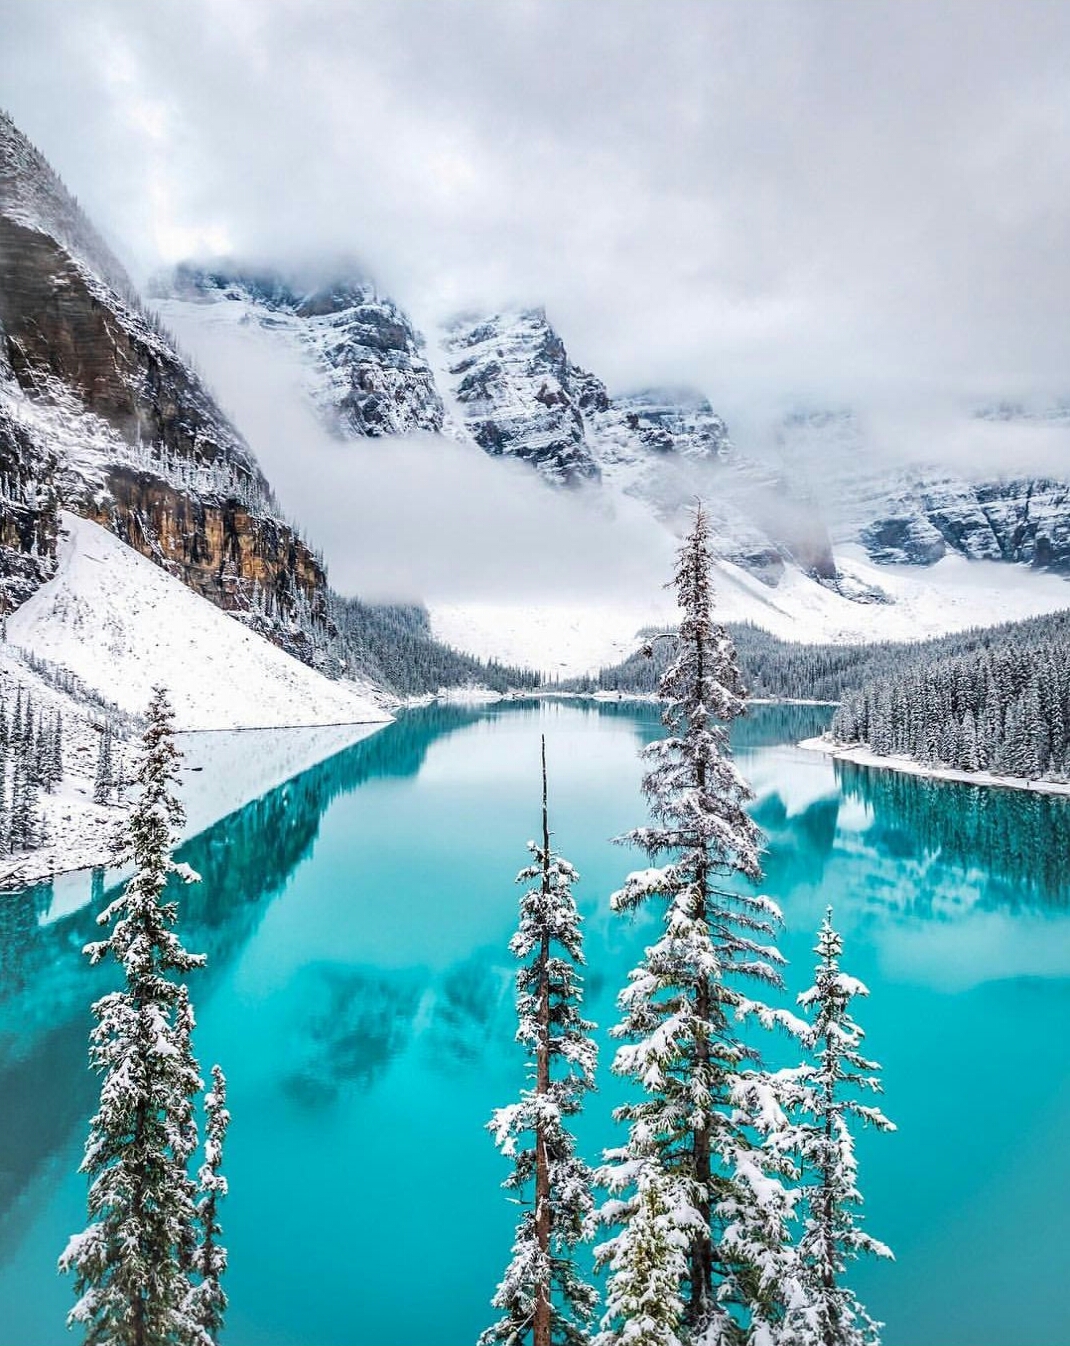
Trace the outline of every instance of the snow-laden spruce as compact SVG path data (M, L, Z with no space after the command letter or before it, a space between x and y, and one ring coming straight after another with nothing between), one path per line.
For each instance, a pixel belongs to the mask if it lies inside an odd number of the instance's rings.
M115 864L134 869L121 894L98 915L99 924L112 927L107 938L85 948L94 964L110 955L121 968L124 986L93 1004L96 1025L90 1037L90 1064L102 1077L99 1109L93 1118L81 1168L90 1178L87 1228L70 1239L59 1266L75 1274L77 1301L67 1321L84 1329L87 1346L210 1346L210 1340L187 1310L198 1240L196 1188L188 1169L198 1141L192 1103L202 1086L192 1048L193 1013L182 977L204 964L204 956L187 952L176 933L177 903L163 900L168 877L173 872L189 883L199 877L171 857L174 840L183 812L174 792L179 754L174 742L171 707L162 688L153 690L135 778L138 795L128 823L116 841Z
M778 908L750 886L761 877L759 832L745 810L752 793L731 760L727 728L744 710L744 694L731 638L711 614L711 558L707 522L700 506L678 559L674 582L682 618L673 659L660 682L667 736L643 750L650 767L643 782L653 821L627 836L662 864L631 874L611 905L627 913L655 900L664 904L664 929L632 973L618 1000L624 1017L612 1032L623 1040L612 1069L634 1081L641 1096L615 1113L630 1128L626 1145L608 1152L600 1178L614 1196L601 1215L624 1228L597 1251L611 1271L602 1346L635 1341L635 1328L627 1306L651 1263L650 1239L658 1233L659 1284L668 1284L663 1268L674 1267L678 1285L650 1307L643 1343L759 1341L765 1324L775 1322L790 1294L793 1257L786 1230L793 1199L778 1175L785 1161L743 1112L734 1086L760 1066L755 1049L741 1038L747 1021L793 1026L794 1017L768 1008L746 988L779 987L781 957L772 942L779 919ZM650 1166L659 1165L662 1176L654 1182Z
M197 1176L200 1195L196 1209L200 1240L191 1257L191 1270L198 1279L190 1288L187 1303L187 1315L200 1330L203 1341L214 1342L219 1338L228 1301L220 1282L227 1266L227 1251L221 1242L222 1231L219 1221L219 1202L228 1194L227 1178L221 1173L223 1148L230 1117L226 1104L226 1079L218 1063L212 1068L212 1087L205 1097L205 1158Z
M842 939L833 926L830 908L821 926L815 952L819 955L814 984L798 997L809 1016L806 1039L814 1060L796 1071L783 1072L790 1086L785 1095L797 1120L792 1130L792 1145L802 1165L801 1204L805 1221L799 1245L800 1292L782 1327L776 1346L878 1346L880 1325L872 1320L843 1280L848 1264L862 1254L892 1257L889 1249L862 1229L859 1212L863 1200L858 1187L852 1120L890 1132L896 1128L875 1105L860 1102L859 1093L881 1091L877 1064L860 1054L863 1032L849 1013L852 999L869 994L863 983L841 971Z
M527 1048L530 1086L517 1102L497 1111L488 1125L503 1153L514 1160L514 1168L504 1185L522 1206L510 1263L491 1303L503 1316L479 1338L482 1346L506 1343L510 1346L585 1346L597 1301L596 1291L577 1272L573 1256L593 1212L592 1173L579 1156L565 1120L579 1113L585 1093L593 1088L597 1049L590 1035L595 1026L582 1018L582 980L577 968L583 965L581 922L571 890L579 875L570 863L551 849L547 804L545 739L542 744L542 840L527 844L533 861L519 873L517 882L529 885L521 896L519 925L509 949L522 964L517 974L518 1041Z

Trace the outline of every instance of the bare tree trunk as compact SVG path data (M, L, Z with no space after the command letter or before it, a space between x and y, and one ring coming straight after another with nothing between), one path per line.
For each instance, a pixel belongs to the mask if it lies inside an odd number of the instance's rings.
M534 1318L533 1346L551 1346L551 1281L549 1269L551 1220L549 1173L549 1158L544 1130L541 1123L536 1126L535 1223L537 1245L545 1272L537 1288ZM536 1050L536 1094L544 1095L550 1092L550 990L548 968L550 953L549 933L544 924L540 953L539 1034ZM546 757L544 735L541 742L543 792L542 797L542 891L545 898L550 892Z

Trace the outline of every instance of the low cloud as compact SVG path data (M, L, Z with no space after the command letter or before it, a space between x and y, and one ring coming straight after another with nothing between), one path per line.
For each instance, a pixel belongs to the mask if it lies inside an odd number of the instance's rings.
M681 0L621 5L618 0L428 0L301 3L274 0L5 0L0 78L10 108L121 249L142 272L184 253L232 251L244 256L357 253L385 288L426 322L458 306L543 301L578 357L617 388L662 381L699 385L735 426L781 402L951 412L966 404L1070 393L1064 335L1069 300L1070 6L966 0L848 5L839 0L770 0L760 5Z
M612 513L595 491L566 491L548 486L526 464L492 459L475 444L433 435L342 440L330 435L316 418L302 386L302 370L291 352L258 328L205 324L180 313L169 315L179 340L209 373L212 390L250 442L288 516L323 550L335 588L366 599L462 602L473 600L585 600L648 596L671 571L672 539L626 501Z

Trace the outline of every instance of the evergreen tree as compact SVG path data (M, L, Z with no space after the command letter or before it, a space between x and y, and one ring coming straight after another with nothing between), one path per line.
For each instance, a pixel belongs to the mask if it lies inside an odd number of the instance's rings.
M530 884L521 898L519 927L509 946L522 965L517 974L518 1041L528 1049L530 1088L522 1092L520 1101L496 1112L489 1125L502 1152L515 1160L505 1187L522 1195L531 1192L519 1221L510 1263L491 1303L504 1315L480 1337L481 1346L530 1340L533 1346L581 1346L589 1340L588 1327L596 1306L596 1291L579 1276L572 1257L593 1211L591 1170L575 1153L575 1141L564 1120L579 1113L585 1092L593 1088L597 1050L590 1036L594 1026L581 1017L582 983L577 968L583 964L581 922L570 887L579 877L569 862L551 850L548 820L545 739L542 743L542 841L528 843L533 862L519 873L517 882Z
M54 721L51 740L51 753L49 767L49 789L54 789L62 782L63 774L63 725L62 714L57 710Z
M109 803L113 788L113 757L112 732L110 724L106 724L102 732L98 752L98 758L94 786L94 802L103 805Z
M600 1177L614 1195L633 1189L630 1198L612 1201L602 1214L626 1226L601 1252L611 1267L610 1303L637 1274L631 1262L629 1229L644 1207L636 1176L656 1161L665 1174L654 1190L673 1193L661 1218L648 1214L648 1228L674 1244L686 1239L686 1261L680 1285L685 1336L694 1344L741 1340L742 1323L775 1317L786 1296L791 1254L785 1246L782 1215L791 1202L775 1172L759 1172L768 1159L760 1137L741 1117L736 1091L744 1071L757 1066L756 1051L741 1039L745 1020L795 1022L754 999L746 985L780 987L780 955L770 942L779 921L778 908L743 884L728 887L729 878L760 879L759 833L744 809L752 794L729 757L728 725L744 711L744 694L731 638L711 616L710 553L707 521L700 506L678 559L674 582L682 617L675 656L660 682L667 736L643 750L650 766L643 783L653 821L627 837L664 864L632 874L611 903L617 911L632 911L657 898L664 903L664 931L634 970L619 999L624 1018L613 1032L623 1040L612 1069L635 1080L642 1097L617 1109L616 1117L630 1125L626 1146L609 1153ZM629 1325L622 1320L604 1341L628 1342ZM659 1266L679 1265L666 1246L659 1255Z
M25 729L13 744L12 753L12 781L9 820L9 848L13 851L32 849L44 839L38 803L39 797L32 762L32 738L27 739Z
M94 1003L96 1024L90 1039L90 1064L103 1076L99 1108L92 1121L81 1170L90 1177L87 1229L72 1237L59 1262L62 1270L75 1272L77 1300L67 1322L84 1326L87 1346L166 1346L198 1339L186 1309L190 1280L181 1263L196 1218L187 1166L191 1150L190 1101L201 1086L188 1044L192 1020L184 987L173 979L203 965L204 956L187 953L175 932L177 903L163 900L169 874L177 873L189 883L198 876L172 859L172 846L184 813L174 793L179 755L173 739L173 716L163 688L156 688L150 701L136 778L140 790L129 820L116 842L115 863L135 870L122 892L96 919L111 929L107 938L86 947L94 964L110 955L122 969L123 987Z
M605 1212L610 1220L623 1220L622 1232L596 1251L597 1261L609 1269L606 1310L595 1346L681 1346L680 1326L684 1311L682 1287L687 1278L690 1233L675 1213L681 1205L689 1209L688 1192L676 1192L677 1181L663 1166L655 1146L649 1145L644 1153L638 1153L638 1141L632 1141L636 1157L630 1178L635 1190L634 1198L618 1207L610 1202Z
M226 1106L226 1079L218 1064L212 1068L212 1088L205 1097L205 1159L198 1173L199 1197L196 1207L201 1239L193 1254L191 1269L198 1280L191 1288L187 1304L188 1315L205 1341L218 1342L228 1301L220 1282L227 1266L227 1251L220 1241L222 1233L218 1212L219 1202L227 1195L228 1182L221 1172L224 1143L231 1116Z
M819 955L814 985L798 997L811 1018L806 1035L814 1060L792 1074L792 1109L800 1118L792 1133L802 1165L803 1180L800 1194L805 1214L799 1249L800 1296L788 1312L778 1346L879 1346L879 1328L842 1280L849 1262L864 1253L891 1258L891 1250L862 1230L858 1212L863 1201L857 1185L857 1165L850 1125L853 1120L887 1131L896 1129L877 1107L860 1102L859 1091L880 1091L877 1064L864 1058L859 1051L864 1033L849 1014L850 1001L869 992L862 983L839 970L842 940L834 928L830 908L822 924L815 952Z

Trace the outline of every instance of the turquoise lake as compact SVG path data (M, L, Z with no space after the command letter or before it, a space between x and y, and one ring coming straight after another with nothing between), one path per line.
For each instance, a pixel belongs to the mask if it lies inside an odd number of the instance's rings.
M493 1316L488 1302L508 1257L515 1212L498 1186L508 1171L483 1127L492 1109L512 1100L522 1081L507 942L516 921L516 876L539 824L538 735L546 733L554 842L582 874L575 894L586 919L588 1012L607 1036L617 991L655 924L612 916L607 897L643 859L609 840L645 818L637 750L660 732L652 707L553 703L420 710L263 797L182 847L204 882L182 893L184 942L210 959L192 981L200 1062L225 1066L234 1120L225 1164L232 1188L222 1216L230 1255L228 1346L471 1346ZM809 983L815 929L828 902L846 939L844 965L871 987L858 1009L870 1054L883 1064L884 1107L899 1131L858 1140L868 1228L895 1249L897 1262L859 1264L852 1280L873 1315L886 1321L885 1346L1068 1346L1070 1315L1070 803L1063 799L932 782L834 763L793 746L828 722L823 708L757 706L736 734L737 759L756 790L755 814L768 837L765 890L784 907L787 1002ZM77 1339L63 1328L73 1288L54 1268L67 1236L84 1225L85 1182L76 1172L98 1086L85 1065L90 1001L111 983L79 953L96 929L91 908L49 919L50 889L0 896L0 1346L54 1346ZM599 1087L577 1129L589 1159L620 1137L609 1113L622 1094L604 1045Z

